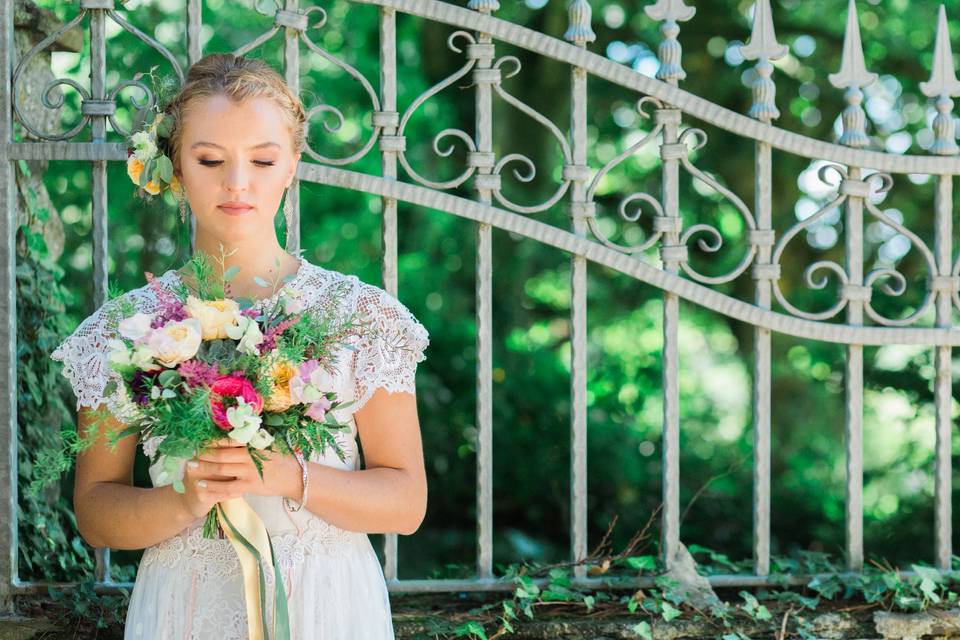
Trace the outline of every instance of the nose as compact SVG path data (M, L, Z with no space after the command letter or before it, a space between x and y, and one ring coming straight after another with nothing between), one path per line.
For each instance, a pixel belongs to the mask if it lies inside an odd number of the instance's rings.
M248 177L246 168L243 165L243 163L229 163L226 173L224 186L226 190L232 192L245 191L248 184Z

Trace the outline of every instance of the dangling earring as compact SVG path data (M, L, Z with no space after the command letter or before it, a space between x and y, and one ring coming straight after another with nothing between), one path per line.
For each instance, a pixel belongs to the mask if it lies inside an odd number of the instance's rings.
M186 223L186 208L187 200L185 194L178 198L179 202L179 208L181 223L184 224Z
M293 220L293 205L290 195L289 186L285 193L284 205L283 208L287 234L291 233L291 228Z

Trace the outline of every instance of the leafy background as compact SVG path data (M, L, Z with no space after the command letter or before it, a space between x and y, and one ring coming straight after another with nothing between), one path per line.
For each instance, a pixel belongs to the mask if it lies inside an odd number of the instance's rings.
M494 561L563 560L569 550L569 255L493 229ZM447 214L400 203L399 297L427 327L432 341L418 374L418 399L430 491L427 518L418 533L399 539L400 578L472 575L476 541L474 224ZM661 292L593 264L589 267L588 446L588 528L591 547L617 515L614 546L623 546L661 502ZM752 516L751 327L681 301L680 344L682 538L742 560L750 558ZM844 496L843 347L773 335L773 553L807 550L842 555ZM895 562L929 561L933 550L933 465L932 352L897 346L866 349L864 510L866 553ZM74 419L72 394L44 354L92 309L90 172L81 162L50 162L43 179L66 231L64 257L51 264L41 237L21 253L20 309L45 319L42 328L21 321L20 403L35 413L21 411L21 481L30 476L30 446ZM858 3L868 68L881 76L864 94L873 146L895 153L926 153L931 109L916 85L929 77L937 3L927 0L872 0ZM826 77L839 68L846 4L844 0L772 0L778 37L791 51L776 67L778 126L822 140L836 140L843 98ZM751 1L717 0L698 3L695 19L680 26L687 90L742 114L750 108L751 63L740 60L736 46L749 37ZM302 183L302 247L314 263L379 284L380 200L362 193ZM157 273L180 266L187 257L188 240L172 202L147 205L136 199L122 163L110 163L109 276L123 290L143 285L145 270ZM21 577L76 578L93 565L69 511L70 476L44 505L21 500ZM348 122L331 135L314 119L309 141L319 153L349 155L371 132L368 100L346 74L303 48L303 98L308 107L323 101L343 109ZM432 136L448 126L473 131L473 91L465 78L420 107L407 128L409 157L417 171L434 178L453 178L465 164L464 148L443 159L431 150ZM495 99L494 142L496 153L525 152L539 168L529 185L504 177L506 195L522 203L541 202L556 186L561 166L558 144L522 113ZM644 2L593 1L593 50L646 75L655 75L658 26L643 13ZM399 108L459 67L463 60L445 47L451 28L400 14L398 21ZM634 109L640 96L592 77L589 82L589 165L595 170L651 128ZM324 49L353 65L375 84L379 74L377 8L335 0L323 3L330 21L310 34ZM783 291L801 309L826 309L838 295L835 281L822 290L808 289L799 274L815 259L843 260L843 216L836 211L792 243L783 260ZM736 211L713 190L682 176L680 202L685 225L710 221L723 231L726 244L714 255L691 250L693 265L707 273L723 273L740 261L745 229ZM635 226L615 218L618 201L635 190L660 194L657 149L647 147L614 170L597 191L602 228L618 242L637 242L650 229L647 216ZM504 88L565 129L568 119L569 68L500 43L496 54L518 56L521 75L504 81ZM819 163L774 151L774 227L780 232L817 210L830 190L815 178ZM924 264L901 235L867 219L867 265L894 264L909 278L908 291L899 299L876 293L875 306L891 318L907 315L923 298ZM685 117L684 124L703 127L710 140L692 159L749 203L753 196L753 141ZM204 1L204 52L232 50L267 30L272 22L246 2ZM900 176L882 205L932 246L932 181L926 176ZM185 61L182 2L130 0L120 12ZM107 87L158 64L160 73L172 72L159 54L108 21ZM566 2L502 0L497 16L560 37L567 26ZM90 52L52 54L55 74L87 84ZM277 36L251 53L282 69L282 39ZM115 578L132 577L140 552L114 552ZM753 299L753 283L748 274L718 289L745 300ZM74 1L46 0L37 3L67 20L79 9ZM569 229L566 204L536 217ZM66 91L63 123L76 122L80 97ZM380 157L373 152L350 169L378 174ZM121 93L119 117L129 124L131 91ZM149 487L145 457L137 460L137 484ZM951 33L958 34L960 15L952 11Z

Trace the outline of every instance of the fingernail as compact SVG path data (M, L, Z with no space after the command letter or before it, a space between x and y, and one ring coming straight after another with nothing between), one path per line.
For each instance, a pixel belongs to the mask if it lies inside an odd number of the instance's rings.
M189 467L194 469L198 467L199 465L198 461L191 460L187 462L187 463Z

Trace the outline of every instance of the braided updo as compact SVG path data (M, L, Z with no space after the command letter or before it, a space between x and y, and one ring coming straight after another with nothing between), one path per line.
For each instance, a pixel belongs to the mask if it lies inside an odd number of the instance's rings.
M166 152L175 170L179 170L183 123L192 105L203 99L222 94L237 103L252 97L265 97L273 99L281 109L292 138L293 153L300 153L306 145L306 113L302 102L291 90L279 73L262 60L240 56L229 53L210 53L190 66L184 85L164 110L172 125L170 137L166 141Z

